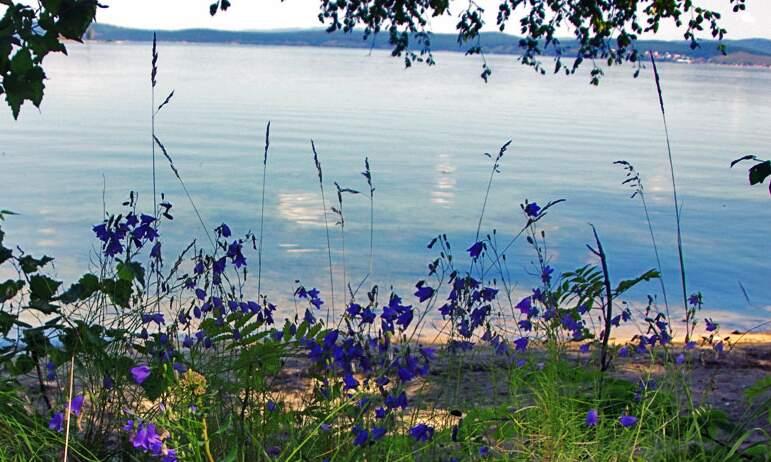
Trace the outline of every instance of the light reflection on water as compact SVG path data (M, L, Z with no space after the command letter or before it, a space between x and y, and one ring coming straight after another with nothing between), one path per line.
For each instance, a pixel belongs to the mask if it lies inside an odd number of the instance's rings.
M439 154L437 163L435 168L436 176L436 180L434 188L431 193L432 203L444 207L451 207L454 205L455 191L457 182L454 176L456 169L450 162L450 156L446 154Z

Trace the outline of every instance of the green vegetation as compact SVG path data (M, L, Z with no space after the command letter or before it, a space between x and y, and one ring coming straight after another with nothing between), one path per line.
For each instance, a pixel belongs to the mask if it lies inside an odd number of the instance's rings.
M677 195L674 199L683 301L659 307L654 296L639 309L623 300L633 286L656 290L660 270L640 268L638 277L618 281L602 244L602 225L592 226L594 241L588 246L597 260L569 271L553 269L544 223L567 204L561 199L535 201L524 199L519 208L519 231L512 235L484 229L485 210L510 142L490 157L490 175L480 208L476 236L457 251L445 234L439 234L426 245L434 256L410 295L387 291L366 275L350 275L345 266L345 199L360 191L334 183L333 224L325 223L329 256L332 231L341 233L343 268L317 268L330 276L330 297L297 281L290 308L278 307L262 287L264 206L258 232L239 234L224 222L210 230L198 214L208 241L191 241L178 256L166 253L166 230L173 225L172 203L153 186L152 210L132 192L116 212L106 214L92 229L98 247L92 266L69 286L48 272L54 261L50 256L33 257L11 243L14 212L0 210L0 351L0 461L373 461L580 460L607 461L768 461L771 457L771 380L768 375L745 389L742 405L719 409L708 399L720 386L701 366L733 358L735 338L721 333L718 320L697 318L704 302L700 293L688 293ZM196 201L155 128L155 115L172 103L173 91L159 105L155 98L158 64L157 43L152 41L152 165L168 165L197 213ZM535 283L524 291L515 288L511 269L523 265L510 257L521 245L529 250ZM362 185L369 190L371 269L377 171L365 158ZM322 166L323 155L311 141L307 151L315 166L326 218L328 184ZM262 159L262 205L270 189L270 127L268 123ZM630 163L620 161L646 212L642 181ZM767 162L746 155L757 164L750 171L750 182L761 183L770 173ZM612 342L622 326L637 322L638 333L622 342ZM428 318L442 319L438 332L427 329ZM676 187L673 154L667 151L672 183ZM659 103L664 116L663 93L656 73ZM334 284L344 303L335 310ZM682 340L676 333L684 317L686 333ZM351 280L369 282L362 291Z

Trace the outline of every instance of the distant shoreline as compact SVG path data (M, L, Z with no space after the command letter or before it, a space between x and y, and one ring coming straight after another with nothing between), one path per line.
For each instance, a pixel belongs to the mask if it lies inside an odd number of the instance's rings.
M270 44L254 43L232 42L200 42L180 40L172 40L166 42L180 45L201 46L234 46L264 48L300 48L323 49L352 50L362 50L365 48L359 48L342 46L300 44ZM771 61L767 64L756 64L744 63L722 62L715 60L699 60L681 61L657 57L658 61L672 64L695 65L709 65L723 67L733 67L738 68L771 70ZM86 39L82 43L91 44L118 45L130 45L148 43L148 40L116 40L94 39ZM510 56L516 58L522 55L520 54L503 52L489 52L487 56ZM466 54L462 51L450 50L434 50L434 53ZM388 51L378 47L375 51L384 52ZM553 56L544 54L543 58L549 58Z
M392 49L387 41L376 37L364 41L361 34L329 33L322 29L282 31L228 31L205 29L172 30L155 31L159 41L190 44L209 44L249 46L271 46L387 50ZM713 64L752 68L771 68L771 40L765 39L723 40L727 50L726 56L718 52L718 41L704 40L699 48L693 49L684 41L638 40L638 49L651 51L659 61L683 64ZM94 24L84 38L88 41L112 43L121 42L138 43L151 41L154 31L124 28L103 24ZM519 37L496 32L484 32L480 36L486 55L521 56ZM458 44L454 34L432 34L431 39L431 52L465 53L466 49ZM567 54L576 47L575 41L565 38L562 42ZM545 58L555 56L546 53Z

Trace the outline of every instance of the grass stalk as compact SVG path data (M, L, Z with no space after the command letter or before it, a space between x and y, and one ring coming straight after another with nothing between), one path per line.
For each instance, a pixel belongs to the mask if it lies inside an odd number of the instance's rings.
M322 202L322 207L326 238L328 255L329 277L330 281L331 303L331 315L333 319L335 316L335 299L333 273L333 267L331 249L331 243L327 215L325 194L323 184L323 176L322 167L316 150L314 141L311 139L311 146L315 165L317 172L321 194ZM328 308L326 319L326 323L329 324L330 318L330 312Z
M666 116L660 79L653 53L649 53L654 73L655 81L664 128L667 150L670 174L671 176L676 224L676 233L681 285L682 288L683 306L686 313L686 335L685 339L686 343L690 341L691 333L691 324L690 315L688 310L686 276L684 254L682 239L681 220L681 214L677 191L676 180L667 121Z
M265 142L263 162L263 170L261 202L260 223L260 230L258 254L258 292L257 290L258 298L261 294L261 277L262 261L263 247L264 225L265 198L266 184L267 175L266 177L268 152L270 141L270 121L268 121L265 136Z

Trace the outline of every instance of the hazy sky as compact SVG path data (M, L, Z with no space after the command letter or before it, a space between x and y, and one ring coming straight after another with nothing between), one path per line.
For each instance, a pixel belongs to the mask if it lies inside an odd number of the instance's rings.
M231 0L232 6L227 12L211 17L208 12L208 7L213 0L101 0L110 7L99 11L97 20L104 23L137 28L160 29L209 28L229 30L256 30L321 27L317 19L320 0ZM699 0L697 4L724 12L723 24L728 31L729 38L763 37L771 39L771 0L747 0L747 11L733 15L728 7L730 0ZM453 32L457 13L466 3L455 0L451 5L454 15L432 20L433 32ZM487 18L488 30L495 30L495 17L499 0L477 0L489 13ZM666 39L683 38L671 26L659 32L658 37ZM517 18L513 19L507 32L516 34Z

